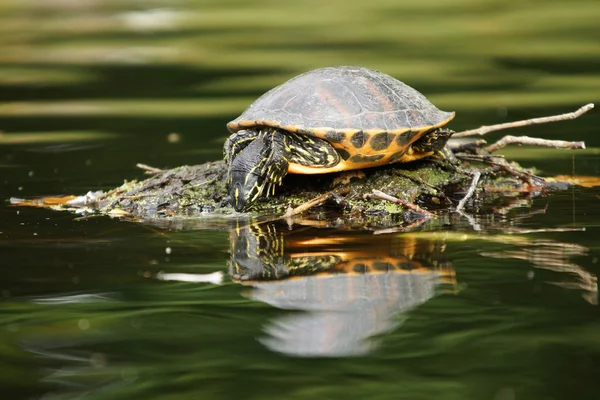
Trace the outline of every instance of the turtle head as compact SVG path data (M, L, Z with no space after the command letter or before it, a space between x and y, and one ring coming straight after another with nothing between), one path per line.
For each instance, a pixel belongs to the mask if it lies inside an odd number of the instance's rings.
M267 196L273 191L275 186L280 184L288 169L288 163L282 154L277 143L265 137L258 137L238 154L230 163L229 174L229 181L230 187L229 192L231 205L239 212L248 210L263 195Z
M229 193L230 197L230 202L236 211L240 212L248 210L262 194L266 185L265 184L265 179L260 175L251 172L240 170L230 170L230 189Z

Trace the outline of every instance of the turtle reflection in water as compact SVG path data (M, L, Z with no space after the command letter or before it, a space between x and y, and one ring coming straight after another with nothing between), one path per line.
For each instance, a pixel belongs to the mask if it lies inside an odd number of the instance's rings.
M287 173L320 174L414 161L436 154L442 157L453 157L445 145L453 132L443 127L454 117L454 113L439 110L415 89L386 74L362 67L341 66L318 69L302 74L267 92L250 105L241 115L226 125L232 134L224 145L224 156L229 165L230 202L237 211L246 211L261 197L271 195Z
M438 241L419 240L391 235L379 235L351 232L344 236L328 231L317 231L311 228L279 232L274 224L249 225L232 231L230 272L234 280L254 288L249 297L282 309L308 311L283 315L270 322L265 328L267 336L260 341L272 350L296 356L348 356L368 353L377 345L370 337L395 329L402 321L396 315L407 311L427 301L440 292L435 288L442 283L455 284L455 274L449 263L443 261L444 244Z

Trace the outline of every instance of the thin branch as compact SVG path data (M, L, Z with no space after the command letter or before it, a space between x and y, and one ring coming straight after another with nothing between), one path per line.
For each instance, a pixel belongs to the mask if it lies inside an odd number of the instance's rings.
M544 179L528 172L519 170L511 166L507 163L502 164L495 164L500 168L509 174L519 179L527 185L531 189L544 189L547 185Z
M491 155L469 154L459 154L455 156L460 160L465 161L470 161L486 163L490 164L497 165L504 163L506 163L504 156L500 155Z
M498 150L503 147L510 144L516 144L546 147L554 148L577 149L585 149L585 142L572 142L560 140L549 140L524 136L519 137L515 136L507 135L495 143L487 147L487 151L491 153Z
M449 141L447 145L450 150L455 153L469 151L474 151L488 143L482 139L478 139L476 140L467 142L453 141Z
M436 215L424 209L413 203L408 202L392 196L378 190L373 189L371 194L367 194L364 196L371 198L375 198L392 202L398 204L402 205L402 206L411 210L422 214L428 217L432 217Z
M546 188L546 183L544 179L528 172L519 170L509 165L503 157L490 155L463 155L461 154L456 157L462 160L483 162L498 168L519 179L527 184L531 188ZM536 181L541 184L534 183Z
M472 197L475 192L479 179L481 175L481 172L477 171L475 171L473 175L473 179L469 188L469 189L466 194L460 201L456 208L457 212L463 209L467 201Z
M162 169L157 168L141 163L137 163L136 166L137 167L146 171L151 174L160 173L164 172L164 170Z
M287 211L281 218L289 218L293 216L304 212L314 207L323 203L333 196L334 193L341 195L347 194L350 190L350 188L344 188L337 190L328 192L311 200L308 201L293 209L290 207Z
M189 185L190 188L194 188L208 184L213 182L217 179L215 178L216 179L212 179L205 181L201 182L192 184Z
M483 126L479 128L456 133L451 136L454 138L458 138L479 135L483 135L490 132L513 128L545 123L561 121L574 119L594 108L594 103L590 103L573 112L559 115L537 118L530 119L488 126Z

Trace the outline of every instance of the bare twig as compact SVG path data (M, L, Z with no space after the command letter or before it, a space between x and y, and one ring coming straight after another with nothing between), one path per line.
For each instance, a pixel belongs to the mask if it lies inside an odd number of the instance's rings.
M157 168L141 163L137 163L136 166L137 167L146 171L151 174L164 172L164 170L162 169Z
M507 135L495 143L487 147L487 151L491 153L498 150L503 147L510 144L518 144L536 146L556 148L575 149L585 149L585 142L573 142L558 140L549 140L538 138L534 138L526 136L519 136L521 137Z
M188 187L193 188L194 188L208 184L213 182L217 179L211 179L209 180L197 183L192 184Z
M486 163L494 165L499 165L506 162L504 156L490 155L484 155L468 154L470 155L463 154L459 154L455 156L460 160L467 161L472 161Z
M482 147L488 143L482 139L478 139L476 140L467 142L451 141L448 142L448 147L453 153L468 151L472 151Z
M402 205L402 206L411 210L422 214L428 217L433 217L434 214L424 209L413 203L408 202L392 196L385 193L379 190L373 189L371 194L367 194L364 196L371 198L375 198L392 202L398 204Z
M546 185L545 179L525 171L519 170L509 165L503 157L490 155L463 155L461 154L456 157L462 160L483 162L503 170L509 174L514 176L527 184L531 188L544 188ZM534 180L542 184L534 184Z
M539 190L545 188L547 185L544 179L540 177L530 173L523 171L521 171L511 166L507 163L502 164L495 164L499 167L505 171L509 174L514 176L519 179L523 182L527 184L529 188L534 190L537 189Z
M25 199L13 197L9 199L11 205L24 206L40 207L44 207L59 206L68 205L68 202L77 199L77 196L69 195L71 196L53 197L46 197L34 199Z
M289 208L286 213L281 217L285 218L289 218L293 216L304 212L314 207L323 203L333 196L334 192L341 195L347 194L350 190L350 188L343 188L335 191L331 191L324 194L306 202L295 208Z
M481 175L481 172L477 171L476 170L473 174L473 179L469 188L469 189L466 194L460 201L456 208L457 212L463 209L467 201L472 197L475 192L479 179Z
M125 199L129 199L133 200L142 198L147 197L155 196L155 194L140 194L136 195L126 195L121 197Z
M479 128L456 133L453 134L452 138L458 138L479 135L483 135L490 132L513 128L538 124L568 120L574 119L594 108L594 103L590 103L573 112L559 115L537 118L487 126L483 126Z

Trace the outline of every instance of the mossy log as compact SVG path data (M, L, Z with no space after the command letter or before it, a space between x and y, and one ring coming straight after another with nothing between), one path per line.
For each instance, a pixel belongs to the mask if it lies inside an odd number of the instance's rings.
M425 160L408 164L399 164L342 173L317 175L288 175L274 196L261 199L252 210L253 215L283 215L289 207L295 207L327 192L334 192L324 206L342 215L377 215L404 214L408 212L402 205L367 197L375 189L429 209L452 209L466 193L472 179L471 174L457 166L435 160ZM145 180L126 182L121 186L97 197L87 206L103 214L115 214L115 210L140 218L196 217L207 216L227 216L236 214L228 202L227 181L227 166L223 161L218 161L194 166L183 166L155 173ZM521 181L513 177L510 185L521 185ZM507 175L502 178L512 178Z

